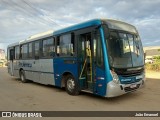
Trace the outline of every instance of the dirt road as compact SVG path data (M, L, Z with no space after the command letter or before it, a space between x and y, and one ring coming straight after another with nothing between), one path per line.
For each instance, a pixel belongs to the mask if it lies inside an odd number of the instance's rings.
M152 80L152 78L160 80L160 72L158 71L156 71L146 70L146 76L147 78L151 78Z
M108 99L96 96L86 93L82 93L78 96L71 96L66 93L65 90L51 86L47 86L35 83L29 82L31 83L22 83L17 79L13 77L10 76L7 72L7 68L0 68L0 97L1 95L0 102L0 111L36 111L34 110L41 111L65 111L69 110L74 111L89 111L87 110L96 111L147 111L151 110L152 111L159 111L160 109L160 80L158 79L147 78L146 83L146 87L140 90L133 93L127 94L119 97L113 98Z

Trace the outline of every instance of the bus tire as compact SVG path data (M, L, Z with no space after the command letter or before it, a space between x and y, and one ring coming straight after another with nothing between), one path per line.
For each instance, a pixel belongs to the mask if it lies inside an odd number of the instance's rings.
M73 76L69 74L69 76L68 74L65 78L65 88L68 94L73 95L78 95L79 93L78 84L74 77Z
M20 72L20 76L21 82L26 83L27 81L25 77L25 73L24 70L21 70Z

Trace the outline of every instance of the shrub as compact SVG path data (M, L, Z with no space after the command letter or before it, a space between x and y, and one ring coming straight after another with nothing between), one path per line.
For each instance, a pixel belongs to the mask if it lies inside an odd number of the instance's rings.
M149 70L160 71L160 62L156 62L158 61L154 62L153 64L146 64L146 66L145 66L147 70Z
M160 56L154 56L153 58L155 61L156 62L160 62Z

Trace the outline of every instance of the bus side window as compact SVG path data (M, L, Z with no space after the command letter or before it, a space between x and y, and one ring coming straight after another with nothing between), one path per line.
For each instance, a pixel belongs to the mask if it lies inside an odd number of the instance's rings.
M60 52L60 37L59 36L55 39L57 39L57 56L59 56Z
M40 51L39 47L40 45L39 41L35 41L34 47L34 51L35 59L39 59L39 55Z
M54 57L56 53L56 49L55 46L56 46L55 42L55 38L53 36L53 57Z
M71 56L74 56L75 52L75 44L74 39L75 41L75 37L74 33L71 33Z
M19 59L22 59L22 45L20 45L20 50Z
M95 55L96 59L97 66L102 67L103 65L103 57L102 46L101 39L99 31L97 31L95 35L96 39L97 40L94 40L96 45L95 46L94 50L95 48L96 50L96 57ZM95 54L95 53L94 52L94 54Z
M54 39L53 38L50 38L46 39L42 41L43 47L43 51L42 54L43 52L43 57L53 57L54 55L55 50L54 47Z
M15 58L15 50L14 49L10 49L10 57L9 55L10 60L14 60Z
M22 55L22 59L24 59L28 58L28 44L23 44L22 47L22 52L21 50Z
M28 58L32 58L33 53L32 50L33 52L32 47L32 42L28 44Z
M68 57L75 55L74 54L74 34L72 33L68 34L67 34L60 36L58 41L57 42L57 55L59 52L59 56Z
M19 51L19 46L16 46L15 49L15 59L19 59L19 55L20 49Z
M50 38L48 41L48 52L49 50L48 56L50 57L54 57L55 55L55 42L54 38Z

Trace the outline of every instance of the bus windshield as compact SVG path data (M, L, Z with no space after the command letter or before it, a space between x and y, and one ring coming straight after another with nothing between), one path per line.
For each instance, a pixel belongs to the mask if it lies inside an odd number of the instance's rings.
M124 31L115 30L111 29L110 32L109 39L107 39L107 44L109 60L110 66L116 68L128 68L142 66L144 65L143 51L142 46L139 35L137 34L132 33Z

